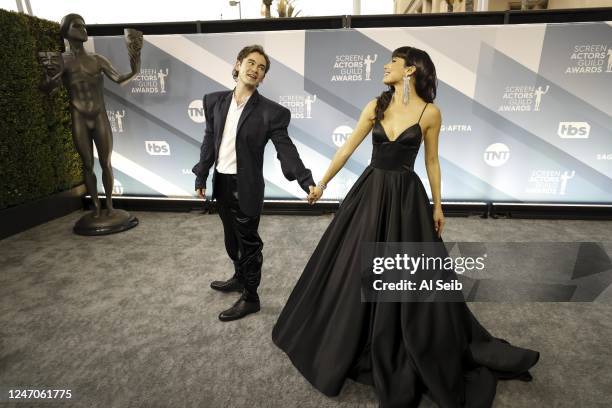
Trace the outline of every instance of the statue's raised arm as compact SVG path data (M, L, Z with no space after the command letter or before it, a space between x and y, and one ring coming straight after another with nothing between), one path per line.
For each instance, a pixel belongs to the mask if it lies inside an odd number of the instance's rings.
M113 81L122 85L126 83L138 74L140 70L140 53L143 43L143 37L142 32L132 29L126 29L124 30L130 63L131 71L127 73L121 74L114 68L109 60L103 56L96 54L96 57L104 74Z

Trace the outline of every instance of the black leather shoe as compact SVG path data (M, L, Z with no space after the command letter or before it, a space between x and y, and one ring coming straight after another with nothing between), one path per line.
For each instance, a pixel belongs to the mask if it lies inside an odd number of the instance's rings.
M230 308L224 311L219 314L219 320L224 321L230 321L240 319L250 314L258 312L260 309L260 303L258 300L254 301L247 301L245 296L241 296L239 300Z
M211 288L222 292L241 292L245 289L243 285L237 278L232 278L226 281L213 281L210 285Z

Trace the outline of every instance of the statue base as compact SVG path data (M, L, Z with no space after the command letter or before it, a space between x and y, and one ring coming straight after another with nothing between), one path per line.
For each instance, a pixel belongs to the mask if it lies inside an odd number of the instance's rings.
M126 211L119 209L115 209L108 215L106 210L102 210L100 216L94 218L94 212L89 212L78 220L73 229L76 234L90 236L112 234L128 230L138 225L138 219Z

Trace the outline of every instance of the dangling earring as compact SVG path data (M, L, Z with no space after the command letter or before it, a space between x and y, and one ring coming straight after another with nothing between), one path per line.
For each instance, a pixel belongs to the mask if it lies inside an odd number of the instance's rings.
M404 105L407 105L409 101L409 91L410 75L406 75L403 79L403 99L402 101Z

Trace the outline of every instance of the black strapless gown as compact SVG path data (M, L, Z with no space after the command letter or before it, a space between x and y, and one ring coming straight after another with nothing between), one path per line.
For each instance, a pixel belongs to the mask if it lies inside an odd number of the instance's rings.
M422 141L422 131L418 123L408 128L394 141L389 140L381 124L377 121L372 131L373 150L371 162L349 192L321 239L275 324L272 335L274 343L286 353L297 368L314 387L329 397L338 395L347 377L374 386L382 407L418 407L424 392L441 407L491 407L494 398L498 379L532 380L528 371L539 359L539 352L513 346L504 340L493 337L477 320L464 302L425 302L363 303L360 296L359 250L362 242L427 242L440 241L434 229L432 209L423 184L412 168Z

